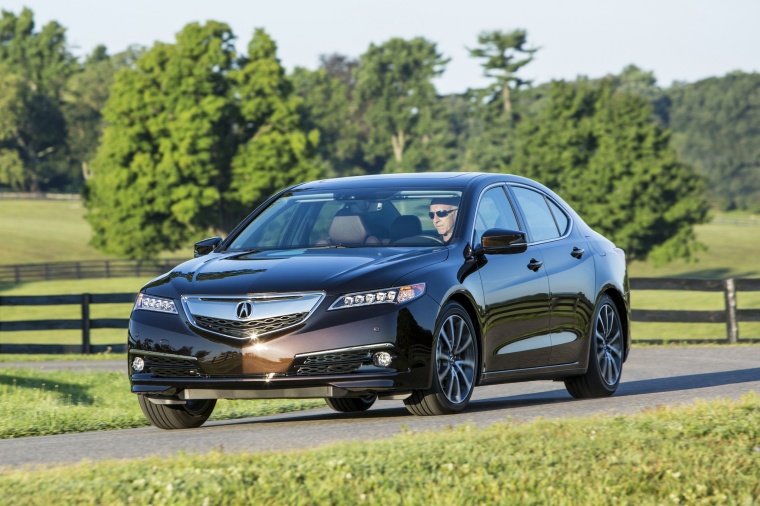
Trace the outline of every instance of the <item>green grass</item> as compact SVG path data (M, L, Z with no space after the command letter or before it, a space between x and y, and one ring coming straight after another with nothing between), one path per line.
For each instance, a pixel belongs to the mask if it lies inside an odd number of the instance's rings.
M86 211L81 201L31 200L0 199L0 236L4 238L0 243L0 264L17 264L91 260L112 258L89 245L93 232L84 218ZM191 254L193 245L189 244L186 248L177 252L165 252L160 258L183 258Z
M0 370L0 438L10 438L138 427L148 425L140 409L135 395L130 392L129 382L126 374L115 372L69 371L39 371L34 369L4 368ZM236 401L220 400L211 419L231 419L307 409L326 406L322 399L293 400L268 400Z
M648 262L629 262L629 276L634 277L684 277L710 279L716 279L732 277L739 278L760 278L760 261L757 261L757 255L760 250L760 225L740 225L728 223L721 223L721 219L731 220L733 218L748 219L746 214L726 213L717 215L712 222L695 227L697 239L707 247L707 251L700 252L696 257L696 262L677 261L658 267Z
M498 424L484 429L468 427L428 433L405 433L390 439L362 441L297 452L227 453L218 450L209 454L103 462L5 471L0 477L0 493L7 504L52 504L65 497L67 504L286 504L377 504L440 505L479 504L612 504L635 505L676 504L753 504L760 500L760 398L752 393L737 401L717 401L670 409L661 408L633 416L598 416L590 418Z
M81 201L25 200L0 200L0 236L12 239L0 241L0 264L34 263L100 259L108 258L89 245L91 229L84 219L85 210Z

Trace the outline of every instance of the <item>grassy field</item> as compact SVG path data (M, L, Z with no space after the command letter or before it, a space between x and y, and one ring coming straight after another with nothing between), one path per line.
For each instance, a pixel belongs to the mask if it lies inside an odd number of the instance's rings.
M17 264L93 260L111 258L89 245L92 234L89 224L84 219L86 211L81 201L31 200L0 199L0 234L4 239L0 244L0 264ZM182 258L192 254L192 244L188 245L183 251L162 253L161 258Z
M406 433L390 439L333 445L308 451L255 454L215 452L203 455L143 459L47 467L40 469L10 469L0 472L0 493L7 504L52 504L65 497L68 504L289 504L405 504L409 505L542 504L562 505L591 504L755 504L760 498L760 398L752 393L739 401L717 401L676 408L662 408L633 416L599 416L591 418L499 424L482 429L468 427L429 433Z
M0 439L31 436L138 427L148 425L135 397L130 391L129 382L126 373L82 371L41 371L34 369L4 368L0 370ZM293 400L289 399L239 401L219 400L211 419L231 419L292 411L326 406L322 399ZM124 358L125 372L128 363Z

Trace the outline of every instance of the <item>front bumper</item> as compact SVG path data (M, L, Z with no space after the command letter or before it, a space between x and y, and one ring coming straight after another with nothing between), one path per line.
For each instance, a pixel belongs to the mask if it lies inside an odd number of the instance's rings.
M182 312L178 315L134 311L130 320L128 343L132 392L149 396L184 400L218 398L241 399L276 398L341 397L375 393L385 396L429 387L434 327L440 306L431 298L426 295L405 305L326 311L328 300L302 325L283 334L268 336L262 340L243 341L204 333L191 326ZM393 359L388 367L377 367L372 364L372 355L379 351L389 352ZM135 357L143 358L145 368L138 374L130 365Z

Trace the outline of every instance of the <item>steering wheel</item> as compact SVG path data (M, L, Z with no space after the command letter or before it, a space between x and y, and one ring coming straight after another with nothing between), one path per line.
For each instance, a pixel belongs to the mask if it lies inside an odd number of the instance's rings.
M429 236L429 235L420 234L412 236L400 238L392 243L395 245L441 245L445 244L443 240L438 237Z

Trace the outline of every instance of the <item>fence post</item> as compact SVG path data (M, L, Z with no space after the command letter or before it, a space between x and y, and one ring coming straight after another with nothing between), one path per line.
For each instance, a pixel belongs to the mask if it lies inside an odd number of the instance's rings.
M105 276L106 278L110 278L110 262L111 261L107 260L105 262Z
M732 277L724 280L724 291L726 315L727 337L728 343L736 344L738 340L737 307L735 281Z
M15 280L16 284L19 284L21 281L20 273L20 269L19 265L15 265Z
M88 292L82 295L81 311L82 315L82 354L88 354L91 352L90 331L90 308L91 296Z

